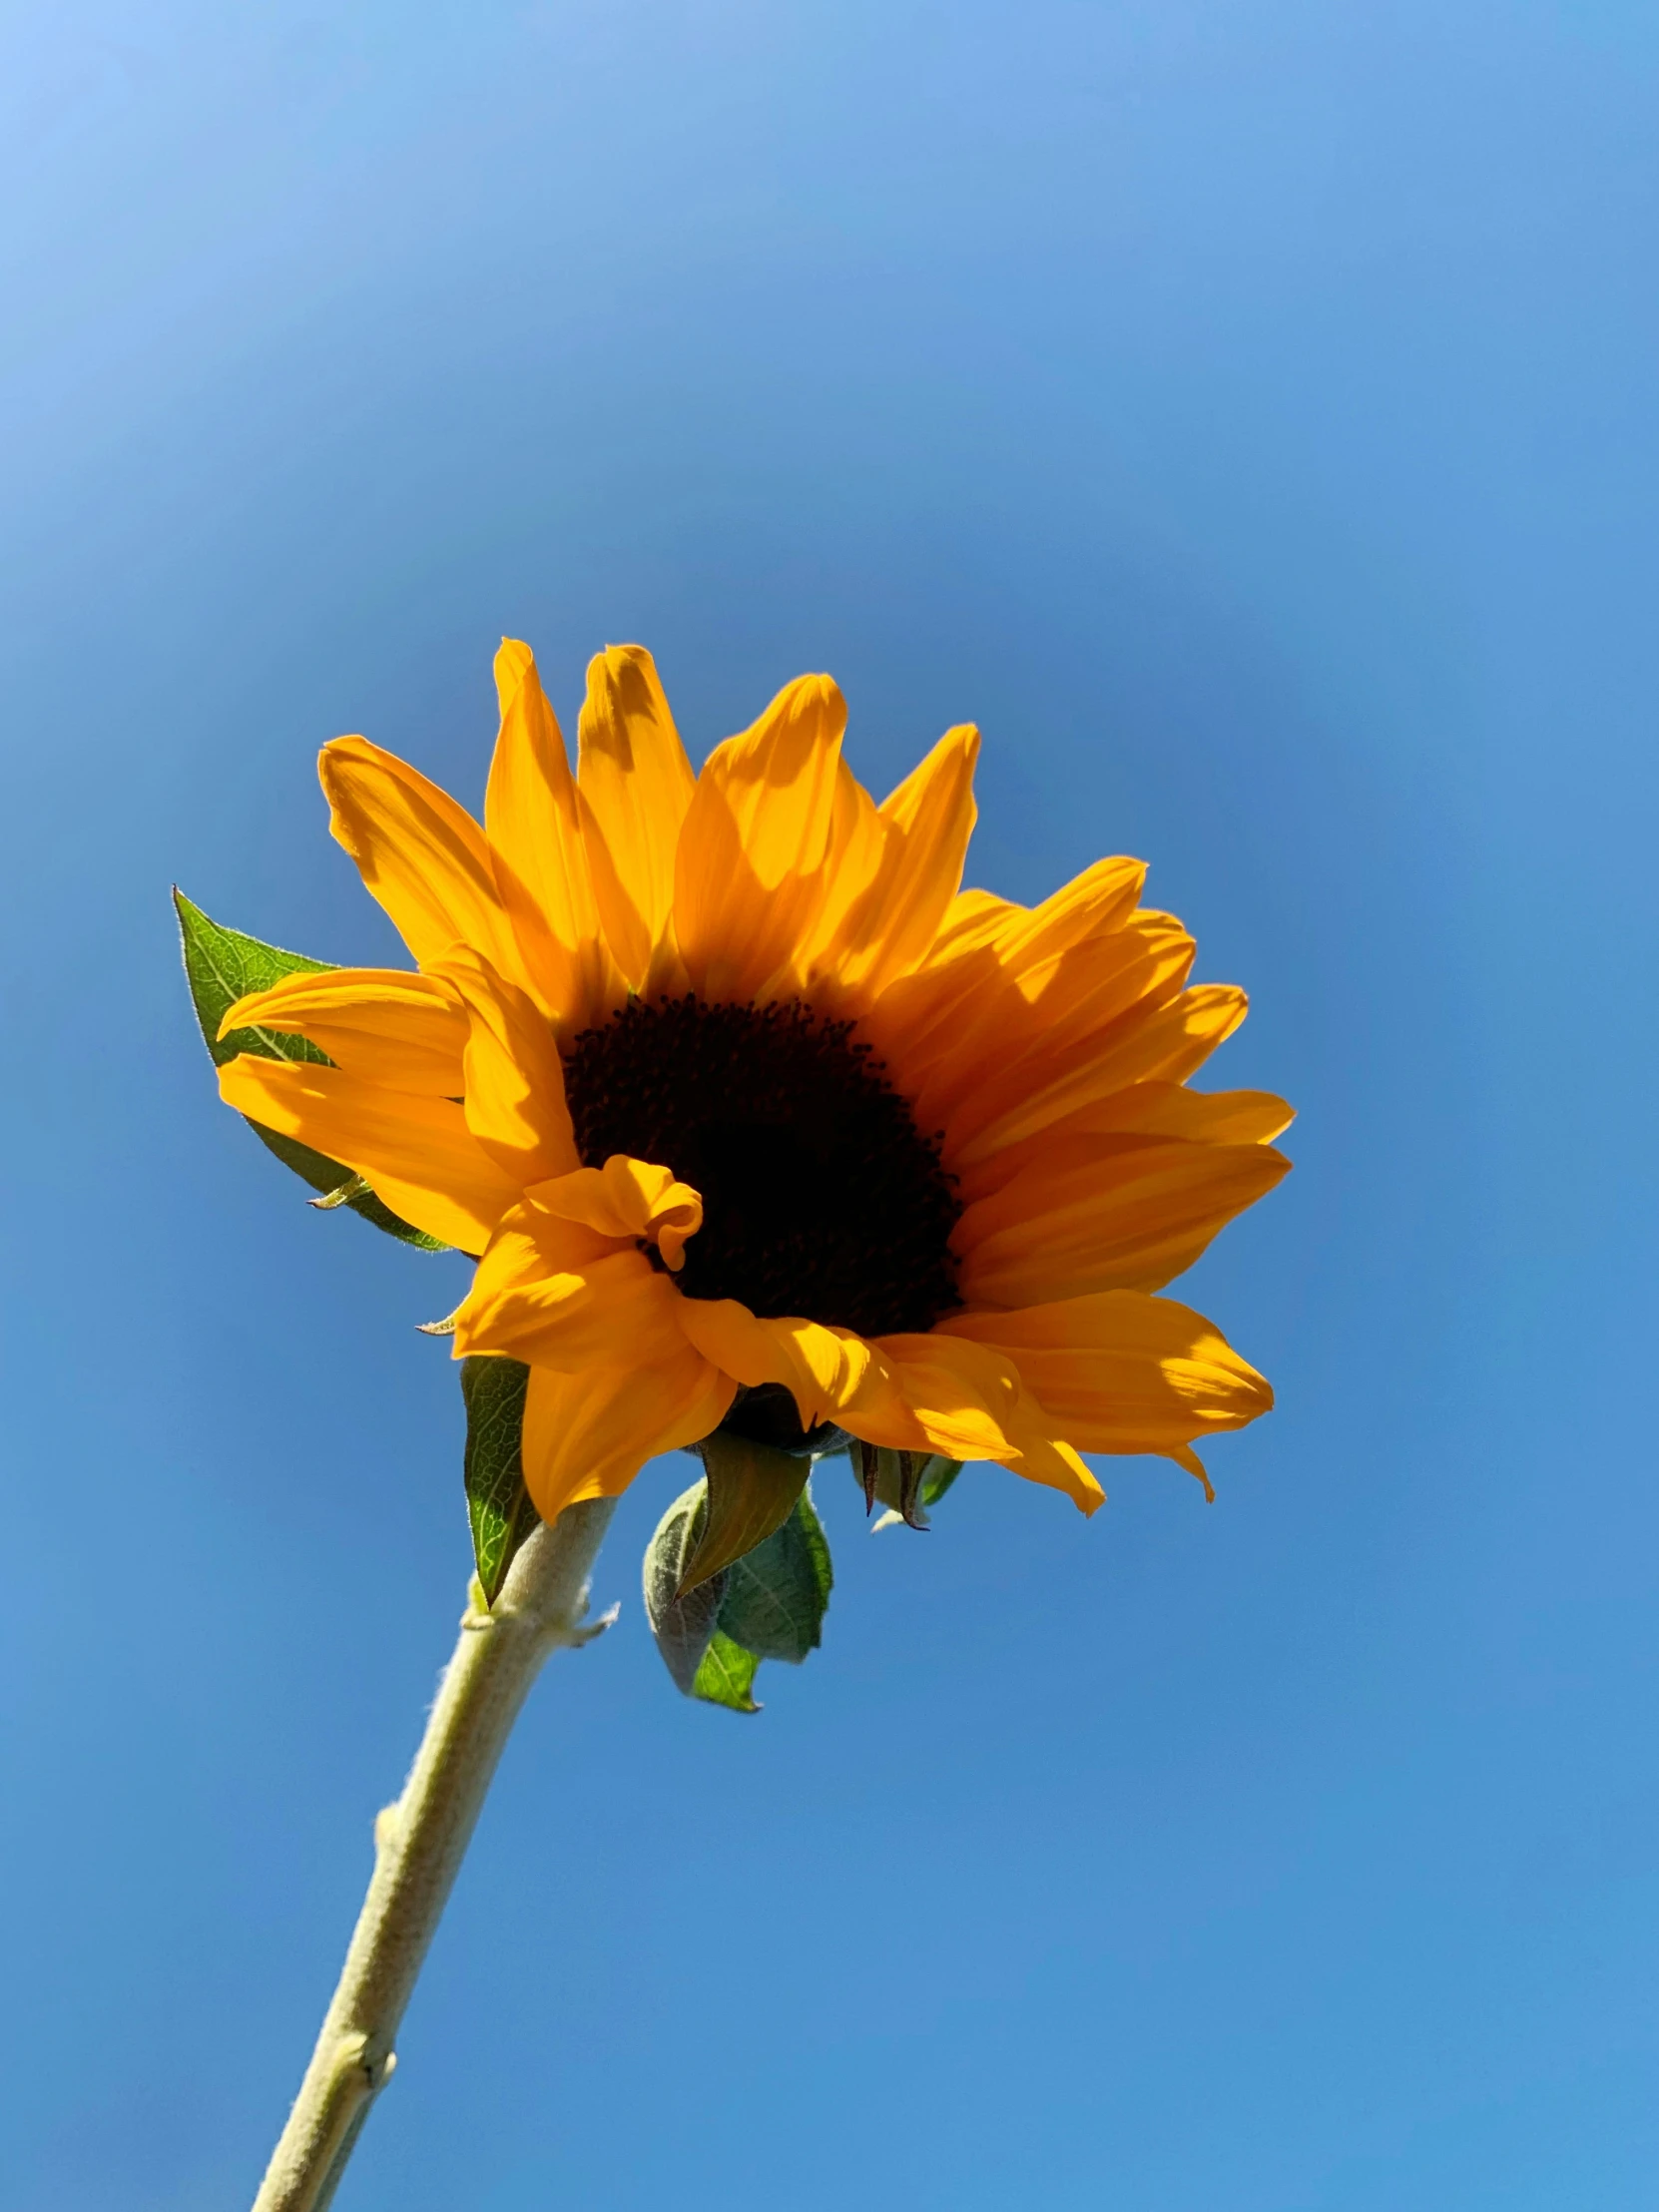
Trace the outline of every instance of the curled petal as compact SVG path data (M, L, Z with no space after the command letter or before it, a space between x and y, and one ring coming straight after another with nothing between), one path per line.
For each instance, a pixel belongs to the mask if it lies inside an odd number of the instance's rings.
M677 1293L636 1248L525 1204L510 1210L481 1258L472 1288L455 1315L454 1351L457 1358L478 1352L505 1354L535 1365L569 1372L621 1362L641 1369L678 1354L685 1341L677 1316Z
M483 956L457 945L433 965L433 972L452 988L466 1009L470 1029L464 1059L464 1108L467 1124L483 1149L522 1187L568 1171L578 1159L565 1093L562 1064L550 1025L528 993L505 978Z
M839 1422L842 1413L865 1397L878 1402L882 1391L884 1370L869 1345L856 1334L794 1317L761 1319L738 1301L681 1299L680 1322L687 1338L716 1366L749 1388L776 1382L792 1390L803 1428L809 1430L826 1420Z
M695 1189L675 1179L670 1169L618 1154L610 1156L601 1169L584 1167L533 1188L527 1195L532 1205L561 1219L584 1224L604 1236L654 1241L671 1273L683 1269L685 1244L703 1225L703 1200Z

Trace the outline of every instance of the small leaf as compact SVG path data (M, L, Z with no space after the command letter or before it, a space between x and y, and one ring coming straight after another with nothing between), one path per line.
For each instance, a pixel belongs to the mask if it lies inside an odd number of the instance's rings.
M698 1699L742 1713L753 1714L763 1710L751 1693L761 1659L718 1629L714 1634L692 1684L691 1694Z
M708 1481L709 1514L700 1538L683 1571L678 1592L681 1596L752 1551L786 1521L805 1487L811 1461L738 1436L717 1432L701 1445Z
M725 1588L725 1575L717 1574L685 1594L678 1594L686 1560L696 1543L706 1518L707 1487L701 1478L670 1505L647 1546L643 1564L644 1601L648 1620L666 1666L683 1694L691 1696L713 1636Z
M479 1355L461 1361L461 1385L467 1413L464 1478L478 1579L486 1605L492 1605L502 1586L514 1554L539 1521L524 1484L522 1462L522 1424L529 1370L524 1364L504 1357Z
M242 1053L277 1060L330 1064L326 1054L301 1036L258 1026L233 1030L222 1039L217 1032L226 1013L242 996L269 987L287 974L325 972L333 965L276 947L216 923L175 887L173 894L179 921L185 969L198 1021L214 1065L221 1066ZM447 1249L441 1242L400 1219L366 1186L346 1196L342 1188L353 1183L352 1170L312 1149L246 1116L248 1124L275 1155L331 1204L343 1204L381 1230L418 1249L437 1252Z
M775 1533L730 1568L718 1622L720 1634L756 1657L799 1664L821 1643L823 1622L833 1581L828 1543L808 1490L804 1490L790 1516Z

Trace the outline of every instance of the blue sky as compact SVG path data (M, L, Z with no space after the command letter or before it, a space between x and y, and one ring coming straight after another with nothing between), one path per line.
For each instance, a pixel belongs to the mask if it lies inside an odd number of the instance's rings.
M986 734L972 880L1029 899L1104 851L1130 850L1255 1010L1208 1078L1291 1096L1297 1170L1185 1283L1280 1389L1276 1414L1211 1452L1219 1502L1160 1462L1117 1462L1095 1520L995 1469L964 1475L928 1537L869 1536L843 1469L819 1478L839 1575L823 1650L747 1723L676 1698L641 1621L638 1552L689 1462L652 1468L626 1500L595 1585L620 1628L546 1676L511 1750L339 2208L645 2206L1285 2212L1648 2207L1659 2183L1654 1631L1659 1529L1643 1405L1652 1378L1659 38L1651 11L1617 5L1041 1L214 7L11 8L0 21L5 999L7 1591L0 1623L6 2207L201 2212L250 2197L307 2050L465 1584L458 1389L418 1323L454 1304L458 1267L315 1214L215 1098L170 941L170 880L226 921L337 961L392 957L390 933L325 831L314 750L359 729L477 802L493 730L489 656L503 631L529 639L567 724L600 644L649 643L696 755L810 667L841 681L854 766L883 790L954 720Z

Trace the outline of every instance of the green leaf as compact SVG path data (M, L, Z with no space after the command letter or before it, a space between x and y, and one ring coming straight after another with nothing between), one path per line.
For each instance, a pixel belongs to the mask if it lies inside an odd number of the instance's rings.
M789 1518L772 1536L731 1566L718 1618L720 1635L756 1658L799 1664L819 1645L832 1582L830 1550L808 1489L804 1490Z
M326 1054L301 1036L258 1026L233 1030L222 1039L217 1032L226 1013L242 996L271 986L287 974L324 972L333 965L276 947L216 923L175 887L173 895L179 921L185 969L198 1020L212 1060L219 1067L242 1053L277 1060L330 1064ZM246 1116L248 1124L275 1155L315 1190L333 1197L355 1181L351 1170L312 1149ZM385 1232L418 1249L437 1252L447 1249L440 1241L402 1221L370 1190L362 1189L337 1200Z
M719 1573L683 1594L679 1593L687 1557L697 1542L706 1519L707 1487L702 1477L670 1504L647 1546L642 1567L645 1611L662 1658L682 1694L691 1696L713 1636L725 1588L725 1576Z
M461 1386L467 1414L464 1479L478 1579L486 1604L494 1605L516 1551L540 1519L524 1485L521 1448L523 1415L529 1372L527 1366L510 1358L482 1355L461 1361Z
M692 1683L691 1694L698 1699L742 1713L752 1714L763 1710L751 1693L760 1662L755 1653L745 1649L722 1631L716 1630Z
M930 1507L946 1494L962 1471L963 1462L933 1454L929 1459L923 1472L918 1492L919 1502L922 1507Z
M809 1493L803 1490L783 1524L740 1559L686 1588L685 1564L704 1539L709 1513L707 1480L699 1480L669 1506L646 1551L643 1576L646 1611L661 1654L677 1686L688 1696L747 1714L762 1710L751 1694L757 1670L765 1657L799 1663L819 1644L832 1580L829 1546Z
M718 1432L701 1445L708 1482L708 1516L702 1534L684 1568L678 1594L682 1596L764 1542L788 1519L805 1485L811 1461L742 1437Z

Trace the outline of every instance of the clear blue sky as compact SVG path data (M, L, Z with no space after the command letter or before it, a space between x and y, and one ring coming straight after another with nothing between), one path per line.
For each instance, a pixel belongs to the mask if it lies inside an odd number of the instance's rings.
M1211 1454L1220 1501L1159 1462L1118 1462L1095 1520L995 1469L965 1475L930 1536L867 1535L846 1473L820 1479L839 1574L824 1650L747 1723L676 1697L641 1622L638 1552L689 1463L654 1467L628 1497L597 1577L619 1630L548 1673L515 1741L338 2209L1037 2212L1646 2212L1659 2192L1654 1481L1655 699L1659 692L1659 23L1612 0L547 0L321 7L31 4L0 23L5 1008L5 1576L0 1673L4 2212L216 2212L250 2197L309 2044L467 1575L454 1374L412 1326L455 1303L459 1268L318 1215L216 1100L169 936L172 878L221 918L331 959L388 957L389 933L325 831L315 748L359 729L477 801L493 729L488 661L502 631L530 639L564 713L604 641L648 642L699 755L801 669L830 669L849 695L854 765L883 789L953 720L986 732L973 881L1029 899L1103 851L1130 850L1256 1010L1212 1075L1294 1098L1297 1171L1187 1282L1277 1385L1281 1409Z

